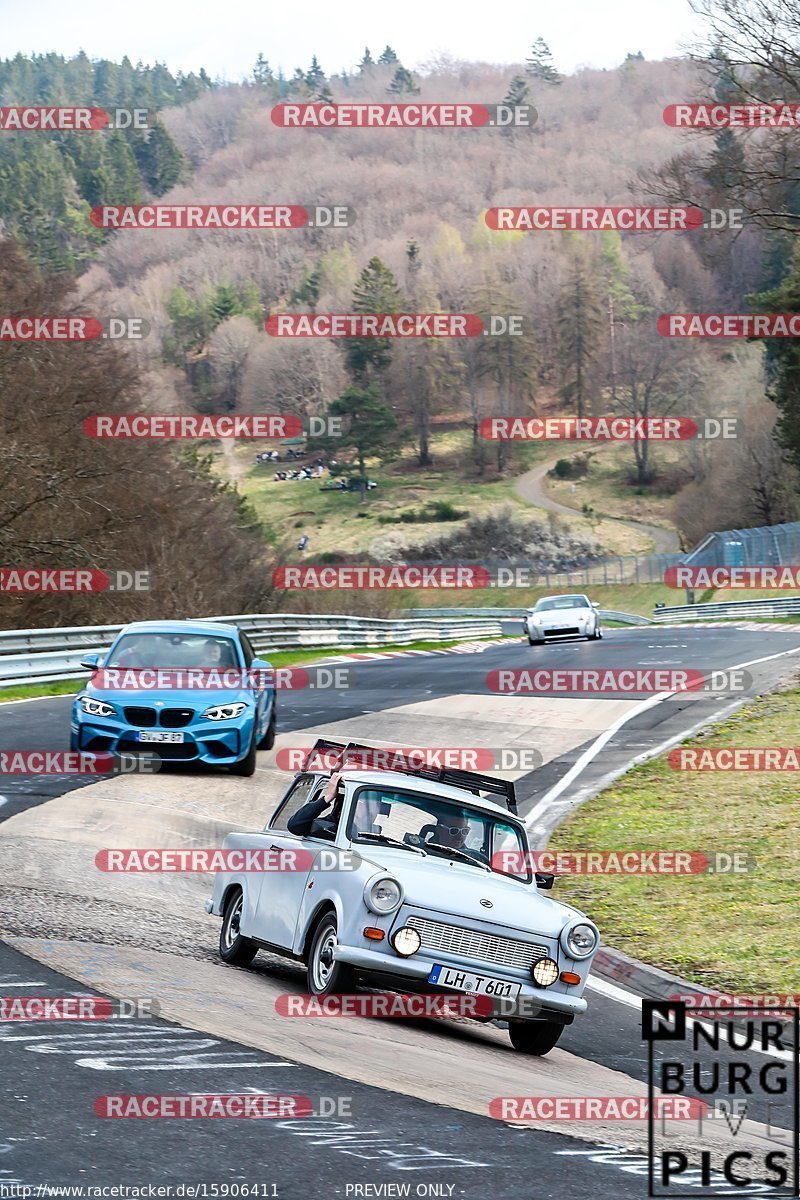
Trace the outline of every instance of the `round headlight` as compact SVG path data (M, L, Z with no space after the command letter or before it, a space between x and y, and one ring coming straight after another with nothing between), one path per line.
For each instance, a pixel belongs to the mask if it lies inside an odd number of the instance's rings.
M534 963L532 970L532 975L535 981L539 986L544 987L550 986L558 979L559 971L558 964L553 960L549 958L543 958Z
M402 893L399 883L391 877L384 877L376 881L369 886L365 894L365 902L372 911L381 914L391 913L400 905L402 898Z
M421 945L421 938L418 931L408 925L399 929L391 938L391 942L396 952L402 956L407 957L416 953L419 949Z
M591 925L584 923L579 923L567 929L564 943L566 951L574 958L579 959L587 957L595 950L598 940L598 936L595 930Z

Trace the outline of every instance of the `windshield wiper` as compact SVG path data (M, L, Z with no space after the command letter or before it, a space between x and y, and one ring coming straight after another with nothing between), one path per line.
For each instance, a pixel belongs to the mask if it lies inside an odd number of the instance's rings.
M375 841L380 843L394 846L415 852L426 856L426 852L422 848L390 837L386 835L366 832L358 834L353 840L354 842L371 841Z
M425 847L440 850L450 855L456 856L459 860L488 871L492 870L488 865L466 853L454 847L445 846L439 843L428 841Z

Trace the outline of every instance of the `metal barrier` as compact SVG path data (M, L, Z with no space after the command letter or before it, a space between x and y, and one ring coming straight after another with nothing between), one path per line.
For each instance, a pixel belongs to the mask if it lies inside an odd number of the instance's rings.
M486 639L501 636L501 627L496 619L459 613L457 618L435 618L425 615L399 619L382 619L329 614L250 614L200 618L209 621L222 621L236 625L245 630L258 653L300 648L342 648L377 647L388 644L405 645L421 641L448 641ZM89 672L79 664L86 653L108 648L123 625L0 631L0 686L86 678Z
M654 610L653 620L657 623L668 623L675 620L704 620L712 618L771 617L800 614L800 595L781 599L772 599L699 603L694 605L672 606Z
M458 608L419 608L416 612L429 618L448 617L468 614L474 616L482 615L486 617L509 620L521 620L529 610L528 608L486 608L482 609ZM598 609L599 616L604 620L633 625L647 625L653 623L652 619L645 616L614 610Z

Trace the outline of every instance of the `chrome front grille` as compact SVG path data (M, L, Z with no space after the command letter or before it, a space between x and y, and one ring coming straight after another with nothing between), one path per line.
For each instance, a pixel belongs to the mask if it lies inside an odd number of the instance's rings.
M548 956L548 947L449 924L429 918L410 916L406 924L416 929L425 948L443 951L457 956L525 970L529 970L533 963Z

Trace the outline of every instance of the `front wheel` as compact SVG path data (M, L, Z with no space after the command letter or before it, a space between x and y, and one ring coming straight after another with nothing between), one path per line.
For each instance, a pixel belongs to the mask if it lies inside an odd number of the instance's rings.
M220 956L224 962L245 968L251 962L258 950L257 945L240 933L240 924L243 905L243 892L237 888L229 896L225 906L220 936L219 949Z
M347 993L355 991L355 972L349 965L336 961L334 956L338 941L337 921L334 913L328 913L319 923L313 935L307 959L307 982L309 994L322 995Z
M564 1026L555 1022L543 1021L522 1021L509 1024L509 1034L514 1049L521 1053L539 1056L546 1054L555 1046L561 1035Z
M264 735L258 744L258 749L263 750L269 750L274 747L276 735L276 711L274 701L269 724Z

